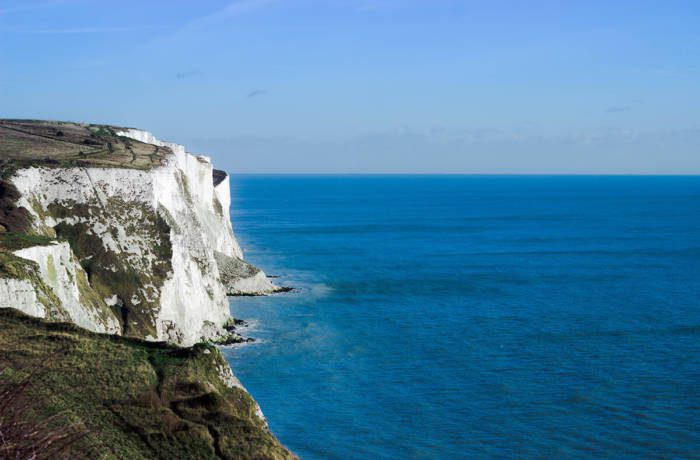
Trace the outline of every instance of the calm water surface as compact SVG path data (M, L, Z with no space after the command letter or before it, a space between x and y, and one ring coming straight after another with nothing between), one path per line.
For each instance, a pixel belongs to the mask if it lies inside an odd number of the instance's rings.
M259 339L257 344L224 350L236 374L259 402L279 440L303 458L416 458L697 457L700 448L700 177L307 176L233 176L233 224L249 259L299 292L267 298L239 298L232 301L233 314L253 321L247 334Z

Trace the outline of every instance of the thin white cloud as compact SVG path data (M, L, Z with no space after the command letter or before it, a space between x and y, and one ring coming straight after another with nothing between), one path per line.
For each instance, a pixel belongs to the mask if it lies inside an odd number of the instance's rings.
M190 22L186 27L186 29L198 29L215 24L236 16L239 14L254 10L266 5L276 2L278 0L239 0L233 2L218 10L208 15L200 17Z
M267 91L263 89L256 89L252 91L250 91L247 95L246 99L251 99L257 97L263 96L267 94Z
M62 6L73 1L74 0L51 0L39 2L30 2L25 0L23 3L11 6L6 6L0 7L0 15L29 11L44 9L60 6Z
M346 3L346 6L353 9L358 12L362 13L387 12L405 7L408 2L404 0L353 0Z
M118 26L108 26L104 27L82 27L68 28L46 29L7 29L4 31L29 34L52 35L90 34L109 33L114 33L131 32L147 30L153 30L153 28Z
M202 73L200 70L196 69L188 71L181 71L176 73L175 76L178 79L186 79L196 77L201 75Z
M607 113L614 113L629 112L632 110L631 106L627 105L616 105L608 107L605 111Z

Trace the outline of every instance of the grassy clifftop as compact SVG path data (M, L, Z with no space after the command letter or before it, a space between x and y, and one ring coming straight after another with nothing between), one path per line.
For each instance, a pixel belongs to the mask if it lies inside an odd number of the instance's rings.
M51 425L76 426L86 434L67 448L66 458L129 459L177 459L289 458L293 457L268 431L263 420L256 415L257 406L249 394L240 388L227 386L221 378L221 371L227 365L216 348L204 345L183 348L114 336L95 334L68 324L47 322L29 317L12 309L1 308L0 316L0 388L13 385L35 372L29 391L34 404L26 416L36 419L52 417ZM5 422L0 409L0 425Z
M0 120L0 161L21 166L35 165L62 166L126 167L140 169L148 169L160 165L164 156L172 152L166 147L160 147L144 143L116 134L121 128L105 125L93 125L65 122L29 120Z

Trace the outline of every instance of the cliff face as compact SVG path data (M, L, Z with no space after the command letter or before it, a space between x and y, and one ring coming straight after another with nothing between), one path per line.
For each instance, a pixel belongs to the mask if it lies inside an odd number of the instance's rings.
M5 213L2 230L12 230L9 223L26 218L25 234L33 237L4 251L5 266L0 268L0 300L3 306L14 307L28 314L49 319L70 321L90 330L190 345L203 339L215 339L226 334L223 327L229 318L227 294L266 294L277 289L260 270L244 262L242 252L233 234L229 217L230 189L228 174L214 170L208 158L187 153L183 146L159 141L145 131L82 125L8 121L0 123L0 139L5 133L4 157L8 158L3 186L12 192L13 202ZM42 158L42 152L52 154Z
M145 131L96 125L36 121L0 120L0 349L0 390L25 387L23 381L34 379L38 371L46 375L32 384L31 393L18 396L31 404L33 417L48 417L44 430L77 424L87 430L66 458L98 457L109 458L294 458L271 434L259 407L237 380L217 349L200 341L237 340L227 331L230 321L227 294L266 294L278 290L261 270L245 262L229 221L230 187L228 174L213 169L210 159L187 153L181 145L161 142ZM17 415L11 413L12 400L0 410L0 425L28 417L20 401ZM35 430L24 434L31 449L46 433ZM170 342L187 348L149 341Z

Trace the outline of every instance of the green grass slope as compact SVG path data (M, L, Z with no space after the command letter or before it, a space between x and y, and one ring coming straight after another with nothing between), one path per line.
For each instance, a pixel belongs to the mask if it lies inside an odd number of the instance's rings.
M160 165L165 155L172 153L168 148L150 145L116 134L121 128L104 125L94 125L66 122L31 120L14 120L0 119L0 161L15 167L30 166L80 166L103 167L121 167L139 169L149 169Z
M206 345L184 348L115 336L95 334L66 323L51 323L29 317L13 309L0 307L0 387L11 386L26 379L27 375L36 373L29 388L34 405L27 417L51 419L51 423L84 427L86 435L67 447L66 458L121 459L175 459L294 458L266 428L264 422L255 415L256 406L249 394L241 389L226 387L218 372L226 363L216 348Z

